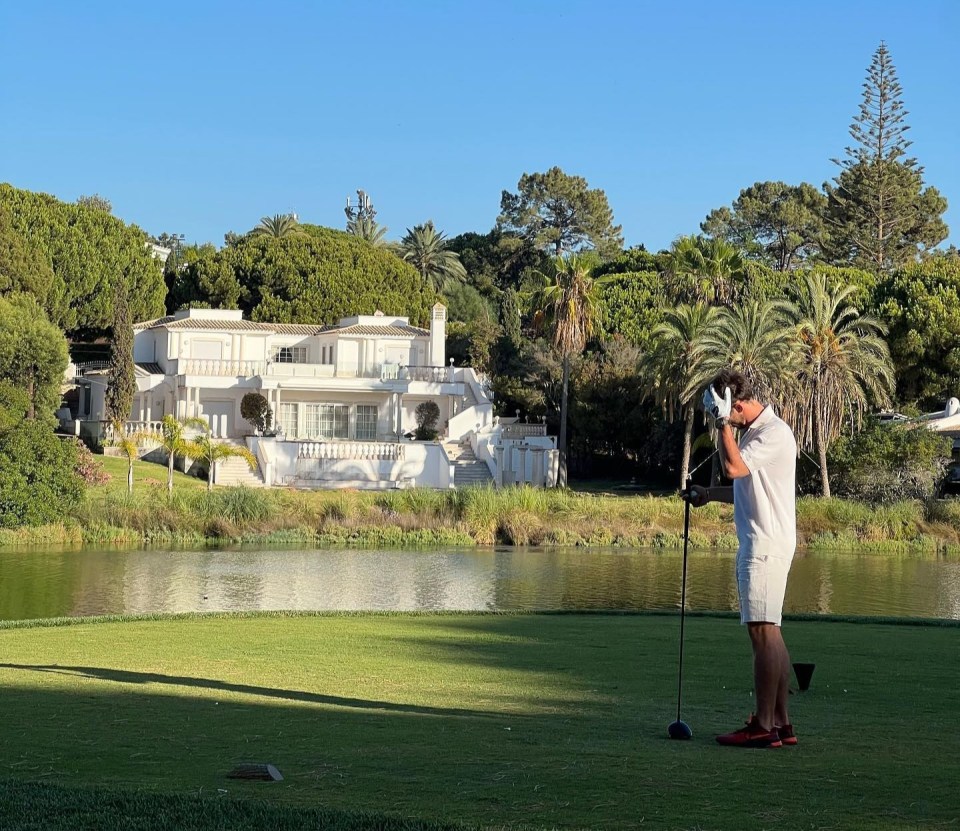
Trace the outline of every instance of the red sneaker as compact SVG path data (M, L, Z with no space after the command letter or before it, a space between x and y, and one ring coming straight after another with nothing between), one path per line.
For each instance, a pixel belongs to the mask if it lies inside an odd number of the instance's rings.
M756 748L778 748L783 744L776 728L768 730L762 727L759 723L756 716L752 715L746 726L738 730L715 737L720 745Z
M783 745L789 745L793 746L798 744L798 740L795 734L792 724L788 724L777 727L776 730Z

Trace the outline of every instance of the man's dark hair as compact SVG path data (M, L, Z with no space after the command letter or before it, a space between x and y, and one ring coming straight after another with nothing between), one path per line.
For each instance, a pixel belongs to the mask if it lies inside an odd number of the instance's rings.
M732 401L744 401L756 399L752 382L741 373L731 368L725 368L715 377L711 385L718 395L723 396L725 387L731 388Z

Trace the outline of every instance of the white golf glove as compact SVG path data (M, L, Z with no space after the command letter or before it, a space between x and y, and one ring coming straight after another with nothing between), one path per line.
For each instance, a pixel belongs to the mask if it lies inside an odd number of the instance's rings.
M719 428L730 416L732 409L732 395L729 387L725 388L723 397L720 397L715 391L711 383L707 386L702 399L705 412L713 416L716 421L716 426Z

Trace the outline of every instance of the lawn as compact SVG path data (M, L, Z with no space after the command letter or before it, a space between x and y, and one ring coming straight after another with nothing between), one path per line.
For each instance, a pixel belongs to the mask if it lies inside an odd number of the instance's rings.
M96 460L111 477L104 486L93 491L106 494L126 493L127 485L128 459L124 457L97 455ZM161 486L166 489L168 472L166 465L138 460L134 462L134 492L142 490L158 490ZM174 489L205 489L207 485L206 481L174 470Z
M860 829L953 828L960 811L959 628L858 622L787 621L785 631L794 659L817 662L811 689L792 698L800 746L775 750L740 750L717 747L712 736L735 726L750 711L748 639L730 617L696 616L688 618L684 717L695 730L692 743L668 741L665 728L675 715L677 617L653 615L335 615L194 617L0 628L0 748L0 829L157 828L411 828L450 824L463 827L702 829ZM273 763L286 777L277 784L231 780L225 774L240 762Z

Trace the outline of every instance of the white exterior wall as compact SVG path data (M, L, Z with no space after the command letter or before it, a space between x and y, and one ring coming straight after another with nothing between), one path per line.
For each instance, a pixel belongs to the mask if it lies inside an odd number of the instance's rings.
M247 361L265 361L267 358L267 345L268 337L266 334L251 332L244 332L237 336L240 342L240 352L239 359Z
M147 363L152 362L163 353L155 352L159 332L152 330L145 330L143 331L135 331L133 349L134 357L134 361L140 363Z
M270 459L273 484L303 487L322 487L338 483L394 483L399 486L425 487L446 489L453 486L449 460L442 446L432 442L405 442L401 444L403 459L381 459L361 458L359 452L355 458L300 458L301 442L250 437L247 442L253 453L260 458ZM349 454L349 443L341 443L347 445L344 450ZM267 446L261 449L260 442Z

